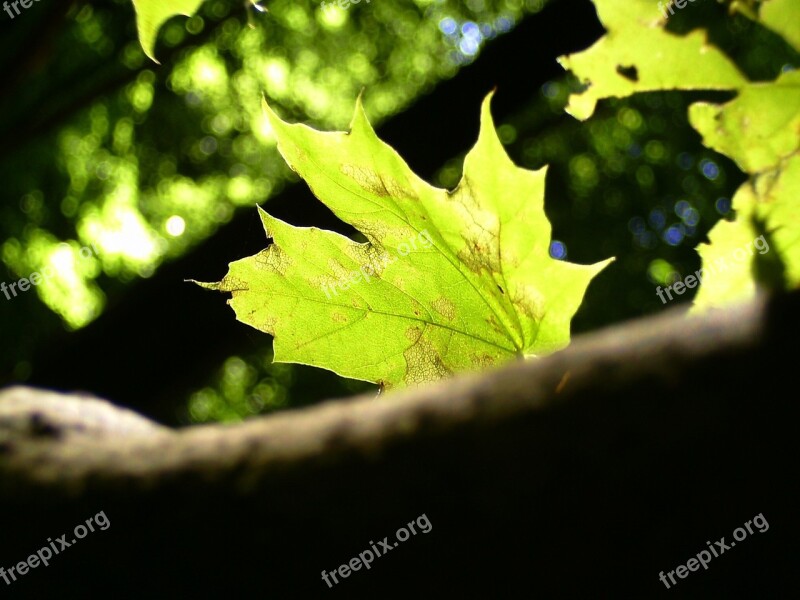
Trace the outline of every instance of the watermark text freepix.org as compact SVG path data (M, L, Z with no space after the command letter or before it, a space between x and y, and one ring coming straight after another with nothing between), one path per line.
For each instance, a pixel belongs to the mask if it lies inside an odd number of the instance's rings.
M103 511L86 520L84 524L77 525L73 530L74 538L70 541L66 540L68 534L62 535L54 541L50 538L47 539L48 544L39 549L35 554L31 554L25 561L21 561L7 570L0 566L0 576L8 586L19 577L26 575L30 569L35 569L41 564L48 567L50 559L86 536L95 530L94 524L104 531L110 527L110 521Z
M661 13L666 20L667 18L667 9L670 15L674 15L674 10L673 6L676 6L679 10L687 6L687 1L692 3L696 0L666 0L666 6L663 6L663 2L661 1L658 2L658 8Z
M683 579L687 577L689 572L698 571L700 566L707 571L709 562L714 558L718 557L735 546L737 541L743 541L750 534L755 533L751 525L758 528L759 533L764 533L769 529L769 525L764 517L761 512L752 519L744 523L744 527L739 527L733 531L733 537L736 541L732 541L727 545L723 536L713 546L710 541L706 542L709 550L705 549L696 554L696 558L689 559L685 565L681 564L674 570L667 572L666 577L664 571L659 573L659 578L668 590L671 586L667 578L667 576L673 585L677 584L674 576L677 574L678 578Z
M21 13L18 7L19 4L25 9L30 8L34 2L38 2L41 0L14 0L10 2L6 1L3 2L3 8L5 12L9 15L12 20L15 18L15 14L11 12L12 7L18 17Z
M17 287L21 293L28 291L33 286L37 286L54 275L54 269L49 266L43 268L41 273L37 272L31 273L27 278L23 278L18 281L12 282L8 285L5 281L0 283L0 292L2 292L7 300L17 297ZM97 251L93 244L91 247L82 247L79 251L81 258L89 258L94 254L96 257Z
M398 546L400 542L408 540L411 534L416 535L415 525L423 533L428 534L432 529L432 525L424 513L414 521L411 521L405 526L398 529L395 535L398 541L390 544L388 536L379 541L377 546L370 540L371 549L365 550L345 564L330 572L322 571L322 578L330 589L333 585L328 578L333 578L333 583L338 584L337 574L343 578L349 577L352 571L360 570L363 565L367 570L371 568L371 564L376 558L384 555Z
M376 269L370 264L366 264L361 266L360 270L355 270L350 273L348 277L344 277L329 285L323 284L322 288L328 299L332 298L331 292L335 295L339 295L335 288L339 287L343 290L347 290L353 285L359 283L362 279L369 284L372 277L376 275ZM424 230L418 234L415 238L410 239L408 243L404 242L398 245L398 253L402 256L407 256L412 250L418 250L417 242L424 248L429 248L433 246L433 242L428 231ZM397 261L398 257L393 257L387 253L382 258L382 266L383 268Z
M674 299L671 292L681 295L685 292L687 288L693 288L702 282L703 277L712 273L724 272L728 270L728 264L726 259L722 258L714 261L713 265L708 265L700 269L693 274L687 275L684 279L664 288L658 286L656 290L656 294L661 300L663 305L667 303L664 293L668 296L670 301ZM754 250L758 250L759 254L764 254L770 251L770 247L763 234L742 248L737 248L732 254L732 260L738 263L743 262L748 256L753 256Z

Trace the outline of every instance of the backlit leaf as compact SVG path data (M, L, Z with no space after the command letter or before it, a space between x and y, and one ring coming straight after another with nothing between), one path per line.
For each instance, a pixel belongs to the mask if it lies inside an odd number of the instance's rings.
M163 24L172 17L177 15L192 16L198 9L204 0L132 0L136 13L139 38L146 55L155 61L155 48L158 31Z
M550 258L551 226L544 212L545 170L529 171L513 165L497 137L487 98L483 106L479 140L465 159L463 179L454 191L433 187L415 175L395 151L377 138L359 102L350 132L323 133L302 125L288 125L266 107L283 158L308 184L312 191L341 219L361 231L368 241L362 244L327 230L294 227L261 211L264 228L273 243L258 255L232 263L226 277L218 284L204 285L232 294L231 304L239 320L274 336L275 361L316 365L348 377L397 386L425 383L462 371L477 370L518 358L552 352L568 344L570 323L592 278L610 261L584 266Z

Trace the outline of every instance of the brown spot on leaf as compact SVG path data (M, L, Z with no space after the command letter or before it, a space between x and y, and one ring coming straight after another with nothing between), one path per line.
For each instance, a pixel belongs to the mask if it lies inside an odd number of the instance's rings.
M334 258L330 258L328 261L328 270L333 276L332 281L326 282L330 285L333 285L348 281L351 270L346 268L340 261Z
M504 336L508 334L506 329L498 320L495 314L489 314L486 319L486 321L495 332L500 334Z
M477 354L471 356L472 363L476 370L482 370L487 369L491 367L495 364L495 357L489 354L485 353Z
M227 292L232 293L249 291L249 287L245 281L236 277L232 276L228 273L220 283L220 287L219 288L221 292Z
M434 309L448 321L452 321L456 315L456 306L452 301L445 297L442 296L433 301L432 306Z
M388 262L384 253L377 247L371 244L360 244L354 247L351 254L355 262L359 265L357 270L360 270L365 280L377 279L381 278L383 271Z
M278 318L274 315L264 315L262 310L259 316L255 311L251 311L248 313L244 314L242 318L237 317L237 320L244 322L265 333L275 336L276 329L278 325Z
M406 337L412 341L412 345L404 351L404 357L406 361L407 369L404 380L407 385L415 385L438 380L452 375L451 370L447 368L439 353L432 343L424 337L422 330L418 327L409 327L405 333Z
M518 310L538 323L544 318L545 304L545 299L541 292L532 286L519 286L515 291L512 301Z
M256 265L261 269L273 272L278 274L284 276L293 262L292 258L288 255L278 246L274 244L260 252L254 257Z
M468 180L464 179L455 193L447 197L454 202L454 206L465 226L462 235L464 245L458 252L458 259L472 271L478 274L493 273L499 273L501 269L499 254L499 230L500 226L497 215L482 208L475 199Z
M341 166L342 173L357 183L360 187L373 194L382 197L388 197L396 199L405 199L418 200L417 196L412 190L404 188L402 185L392 178L384 174L378 174L371 168L347 164Z

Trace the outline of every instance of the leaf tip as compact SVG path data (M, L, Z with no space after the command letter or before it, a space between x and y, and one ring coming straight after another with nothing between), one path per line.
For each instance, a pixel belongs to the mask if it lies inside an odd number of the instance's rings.
M264 95L262 98L262 109L264 113L267 117L270 123L274 130L278 125L285 123L283 121L272 108Z
M261 206L257 205L258 213L267 238L272 238L273 236L271 232L272 227L271 226L273 222L273 217L265 210Z
M491 121L491 103L497 91L497 87L496 86L490 90L484 98L482 102L481 109L482 118L488 117Z
M480 137L483 137L486 133L491 132L496 136L496 130L494 120L491 111L491 102L496 92L496 88L494 88L486 95L482 103L480 120L481 124L481 130ZM497 140L498 144L500 143L499 138Z
M137 15L137 29L142 49L145 55L156 64L160 65L160 63L155 56L156 37L147 32L139 15Z
M365 91L364 87L362 89L357 97L355 106L354 115L351 121L349 134L359 129L367 130L368 131L372 129L364 105L363 98Z
M184 282L187 283L192 283L197 285L202 288L211 290L216 291L221 291L221 282L201 282L196 280L190 279L185 279Z

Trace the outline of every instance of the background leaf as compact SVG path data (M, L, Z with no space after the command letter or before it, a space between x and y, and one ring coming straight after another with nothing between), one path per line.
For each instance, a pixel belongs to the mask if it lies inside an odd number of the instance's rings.
M800 154L800 72L790 71L781 75L774 83L752 83L743 88L735 99L723 105L694 103L689 112L691 123L702 135L706 145L733 158L742 169L754 177L741 187L734 197L737 223L720 222L711 233L712 246L702 245L698 248L705 266L725 259L733 266L729 270L717 272L706 278L694 302L699 309L718 307L728 302L746 300L754 295L757 283L769 287L797 287L800 283ZM747 261L730 261L734 251L760 235L753 222L763 222L770 241L770 255L766 259L755 253ZM760 260L778 266L782 274L780 280L758 278Z
M198 9L204 0L132 0L135 8L140 41L144 50L148 57L157 62L155 55L155 48L158 32L161 26L170 18L177 15L192 16Z
M787 68L774 82L748 82L724 53L706 42L706 33L699 29L681 37L664 30L666 19L652 17L652 2L639 0L630 3L617 0L594 0L598 13L609 32L588 50L560 59L561 64L574 72L589 88L571 96L567 111L580 120L591 116L599 99L625 96L639 92L661 90L736 90L737 98L721 105L698 101L689 110L691 124L702 134L705 145L732 158L752 178L740 187L733 199L737 222L721 221L709 234L711 243L698 246L705 273L695 303L697 311L751 298L758 284L770 287L796 287L800 282L800 181L798 155L800 144L800 73ZM796 47L800 34L800 5L779 0L764 1L758 14L747 10L748 18L756 18ZM754 250L754 240L760 236L771 244L768 257ZM736 10L745 10L741 3Z
M761 4L758 14L759 20L767 27L777 33L793 46L796 51L800 52L800 22L798 19L798 3L794 0L764 0Z
M592 116L598 100L612 97L621 98L640 92L677 89L688 90L733 90L745 84L746 80L731 60L718 49L708 43L706 33L697 30L685 36L679 36L664 30L665 21L653 0L594 0L601 21L608 31L606 35L587 50L559 58L559 64L573 72L589 89L571 96L566 111L582 121Z
M797 152L800 147L800 71L789 71L782 74L775 82L763 83L751 83L741 88L735 99L723 105L701 102L695 103L690 107L689 116L691 124L702 134L705 145L732 158L744 172L754 173L774 168L782 160Z

